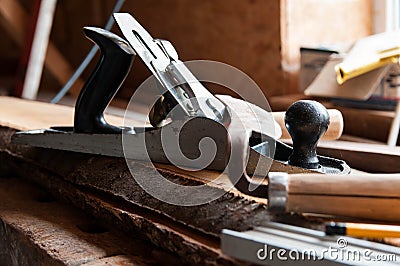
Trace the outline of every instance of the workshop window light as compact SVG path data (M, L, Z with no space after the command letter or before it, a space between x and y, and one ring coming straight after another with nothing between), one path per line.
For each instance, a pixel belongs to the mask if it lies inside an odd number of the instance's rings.
M380 33L386 31L400 30L400 0L373 0L373 12L374 10L373 16L374 22L373 26L374 33Z
M387 8L386 6L387 11L386 24L386 29L387 31L392 30L398 30L400 27L400 2L397 0L387 0Z

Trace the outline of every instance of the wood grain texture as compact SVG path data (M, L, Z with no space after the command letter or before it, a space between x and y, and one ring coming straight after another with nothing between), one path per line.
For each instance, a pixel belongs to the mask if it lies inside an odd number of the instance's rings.
M122 232L129 238L133 239L137 238L144 239L153 244L160 249L160 254L165 250L173 253L180 258L181 261L187 264L198 265L214 265L218 262L221 265L241 265L222 255L219 249L219 244L217 239L206 234L199 228L194 228L189 224L176 222L174 216L171 217L164 215L162 210L157 211L153 211L146 206L146 200L137 204L121 199L118 195L113 195L83 186L78 186L64 180L61 176L40 167L35 163L29 163L28 160L12 156L0 151L0 158L8 161L9 170L16 175L32 180L51 192L54 196L74 205L83 210L84 212L92 215L110 227ZM136 191L137 194L143 195L143 191ZM126 243L131 243L131 240L126 240ZM61 166L66 170L66 166Z
M288 200L286 210L287 212L306 213L313 213L324 214L339 217L351 217L353 220L386 223L398 223L400 220L400 213L399 209L400 203L400 198L373 198L337 197L318 195L291 195Z
M16 130L13 126L10 114L18 112L18 108L8 106L7 112L0 111L0 160L7 164L0 164L0 173L13 173L32 180L45 188L55 196L78 207L114 229L124 232L127 237L141 237L163 250L174 253L183 262L189 264L214 265L231 265L240 263L224 256L219 248L219 236L222 229L227 228L239 231L243 231L272 220L314 228L320 226L322 219L314 219L288 213L276 215L268 212L266 200L248 197L234 190L230 190L218 199L202 205L193 207L177 206L160 201L145 192L133 177L137 175L146 177L152 180L154 173L149 171L152 167L140 162L134 162L134 173L130 172L124 159L27 147L14 145L9 141ZM187 186L202 185L214 177L212 172L202 171L200 176L180 171L171 166L156 165L157 169L169 181ZM41 120L41 116L36 117L31 111L29 118L25 112L20 113L21 121L30 121L29 127L36 128L47 124L54 125L50 118L44 115L45 119ZM207 186L208 190L227 192L229 183L223 183ZM68 122L68 118L54 116L54 120ZM49 106L46 113L55 115L54 109ZM124 256L114 260L126 260ZM72 114L64 109L66 116ZM104 261L108 261L107 257L102 259ZM2 122L8 121L7 126Z
M347 175L299 174L274 173L270 175L270 195L279 195L278 200L270 200L269 208L278 212L312 213L320 215L328 215L336 217L346 217L355 220L373 221L383 223L396 223L400 222L400 194L398 190L400 182L400 174L359 174Z
M73 126L74 113L74 109L67 106L44 103L9 97L0 97L0 121L1 125L20 130L24 130L45 128L49 128L53 126ZM123 118L121 117L106 114L105 119L111 123L117 125L123 125Z
M0 193L2 197L2 203L0 207L0 264L7 265L101 265L108 261L115 263L120 262L124 265L148 265L153 263L167 265L171 263L180 265L178 258L165 252L158 250L156 246L152 245L137 237L133 238L128 237L122 233L106 227L85 213L64 203L58 201L49 193L25 179L9 176L5 178L0 178Z
M361 196L373 198L381 197L382 198L400 198L400 192L398 188L400 185L400 174L364 174L342 175L329 175L329 176L318 174L309 174L305 175L290 175L288 186L288 193L291 194L337 196L343 196L354 197Z
M330 119L330 123L328 128L326 132L322 137L322 140L335 140L340 138L343 132L344 125L343 118L343 117L340 111L335 109L328 109L328 111ZM281 139L291 139L290 135L286 128L284 119L285 115L285 112L273 112L273 114L274 118L281 128L282 130L282 134Z
M50 150L14 145L10 142L11 136L19 128L29 128L47 127L59 122L69 123L72 112L70 108L48 105L35 114L35 109L32 102L28 102L27 109L20 109L13 105L0 105L0 125L0 160L7 162L2 171L15 173L32 179L59 197L70 202L108 224L131 235L140 232L143 237L162 249L175 253L186 263L195 264L230 264L237 263L222 255L219 246L219 234L224 227L240 231L271 221L284 221L301 225L312 226L313 222L296 215L272 215L266 208L267 202L263 199L252 198L233 191L226 192L228 183L205 186L205 190L225 193L221 198L196 207L175 206L158 200L145 192L135 180L134 176L144 176L150 180L154 179L153 166L140 162L132 162L135 171L131 174L124 159L62 151ZM159 172L169 181L188 186L203 185L209 182L206 178L213 178L215 173L203 171L203 178L192 176L168 167L156 166Z
M153 37L162 36L174 43L177 50L183 60L193 60L202 59L220 61L238 68L251 76L266 95L280 94L285 91L285 81L282 70L280 68L281 63L280 12L280 1L266 1L232 0L228 6L225 1L215 1L209 0L190 3L184 0L176 0L172 7L170 1L166 0L159 1L153 0L144 2L138 6L132 3L127 3L126 9L138 16L139 21L153 32ZM148 19L154 11L156 5L160 15L152 19ZM188 21L188 17L195 18ZM246 88L239 88L244 92ZM171 21L170 17L176 18ZM163 27L159 27L162 23Z

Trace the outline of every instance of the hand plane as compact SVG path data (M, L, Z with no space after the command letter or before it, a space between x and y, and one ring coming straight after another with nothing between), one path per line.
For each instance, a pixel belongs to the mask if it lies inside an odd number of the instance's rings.
M315 155L315 145L328 127L329 119L324 108L314 102L302 102L294 104L293 110L286 115L286 124L293 138L294 148L277 140L282 132L270 112L248 102L227 96L213 96L179 58L172 44L165 40L155 39L128 13L115 13L114 17L126 40L108 31L93 27L84 27L85 36L100 47L101 57L94 71L84 85L76 102L73 126L18 132L12 137L14 143L47 148L149 161L156 163L164 163L197 170L206 168L221 171L228 169L231 180L238 182L243 172L263 176L271 169L292 173L313 171L346 174L351 170L346 163L340 160ZM139 56L154 76L159 93L148 114L149 124L140 127L108 125L103 116L104 111L125 80L130 70L135 56ZM240 173L236 179L232 176L232 170ZM306 131L301 121L309 124ZM314 122L315 117L322 117L321 121Z

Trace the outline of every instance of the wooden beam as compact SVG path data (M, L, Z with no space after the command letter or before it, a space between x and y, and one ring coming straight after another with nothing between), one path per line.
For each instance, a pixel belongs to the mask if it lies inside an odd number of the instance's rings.
M17 71L16 76L15 86L13 94L18 97L22 97L23 90L24 86L24 81L26 80L28 64L29 64L31 54L32 44L34 40L41 3L41 0L33 0L31 4L28 23L24 40L24 44L22 45L21 52L19 59L19 63ZM48 44L46 42L46 49ZM41 65L43 68L43 61ZM41 72L39 78L40 80L41 76Z
M50 37L50 32L52 27L57 0L41 0L35 28L34 35L30 49L30 53L28 62L26 72L22 93L22 97L28 99L36 99L40 84L47 49Z
M0 0L0 16L3 26L8 32L10 37L20 46L22 46L24 42L24 38L26 34L28 19L28 14L17 0ZM70 78L73 74L74 71L68 61L50 40L47 50L47 53L45 61L45 66L58 81L63 86ZM76 97L77 97L84 83L85 82L79 78L69 92Z
M0 15L1 21L5 30L7 31L9 35L18 45L22 46L25 37L28 20L28 15L19 2L15 0L0 0Z
M62 86L67 83L72 76L74 72L73 68L71 66L66 59L62 54L55 46L51 41L48 47L47 54L45 62L46 66L52 74L59 82ZM80 78L76 80L74 85L70 88L69 93L77 98L85 82Z

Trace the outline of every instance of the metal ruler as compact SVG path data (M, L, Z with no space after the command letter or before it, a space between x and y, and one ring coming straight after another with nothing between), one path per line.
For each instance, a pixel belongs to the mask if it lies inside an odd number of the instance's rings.
M400 265L400 249L397 247L365 240L348 237L338 236L326 236L324 232L295 226L271 222L261 227L257 227L250 231L240 232L224 229L221 238L221 248L223 253L232 257L260 265L290 265L294 263L297 265Z

